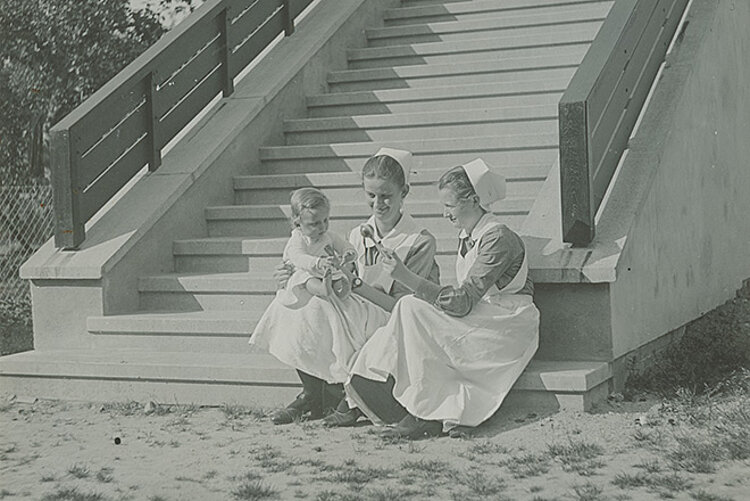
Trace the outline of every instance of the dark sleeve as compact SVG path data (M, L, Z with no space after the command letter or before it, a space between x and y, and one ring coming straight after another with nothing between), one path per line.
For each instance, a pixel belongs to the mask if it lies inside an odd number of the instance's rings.
M407 254L404 264L410 270L420 276L434 283L439 283L439 271L435 258L437 247L435 236L426 231L422 231L416 241ZM397 299L413 292L409 289L396 281L392 285L389 295Z
M476 260L470 269L465 280L457 287L447 286L437 290L430 288L424 292L418 291L417 295L430 302L450 315L459 317L467 315L493 284L504 281L508 283L513 277L507 277L507 280L501 280L511 267L519 268L524 256L524 249L522 240L516 234L504 227L499 226L486 232L478 242L478 254Z

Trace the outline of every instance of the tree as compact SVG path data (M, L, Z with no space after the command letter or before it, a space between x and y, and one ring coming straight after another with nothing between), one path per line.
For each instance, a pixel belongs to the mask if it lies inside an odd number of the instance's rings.
M192 7L190 0L159 0L158 4L147 3L139 10L132 9L129 0L0 0L0 185L26 181L34 176L30 169L30 155L34 125L40 121L45 138L50 127L62 118L163 35L166 30L160 12L169 8L173 11ZM48 168L46 155L41 155L43 167Z

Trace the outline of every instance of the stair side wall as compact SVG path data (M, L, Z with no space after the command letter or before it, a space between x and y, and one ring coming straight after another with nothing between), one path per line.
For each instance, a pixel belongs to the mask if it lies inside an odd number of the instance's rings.
M750 277L750 95L750 66L746 63L750 49L750 2L695 0L687 16L688 24L671 53L622 167L607 210L623 211L625 196L637 200L636 214L617 266L617 279L611 286L614 359L620 359L615 377L616 387L622 384L628 354L653 342L733 297L744 279Z
M383 10L397 5L399 0L325 0L313 9L297 27L294 35L283 39L263 60L238 83L234 95L221 100L165 157L159 170L140 179L110 210L87 230L87 239L79 251L58 251L49 242L23 266L22 277L32 279L35 348L39 350L89 348L86 332L86 317L131 312L138 310L137 277L173 271L172 240L206 236L205 206L231 204L234 194L232 180L235 175L251 173L259 166L258 151L259 146L283 143L282 120L306 115L305 96L325 91L327 72L346 67L346 49L364 45L364 28L381 23Z

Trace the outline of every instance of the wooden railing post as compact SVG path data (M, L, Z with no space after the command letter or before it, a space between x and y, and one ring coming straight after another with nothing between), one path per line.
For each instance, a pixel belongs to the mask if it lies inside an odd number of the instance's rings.
M77 164L76 160L78 156L75 138L71 137L69 129L51 131L51 162L53 181L53 197L55 212L55 244L57 248L70 249L75 249L82 243L85 237L85 229L81 214L81 200L83 187L78 186Z
M292 13L292 0L283 0L284 31L286 36L292 35L294 31L294 17Z
M586 101L568 102L563 101L559 103L560 169L561 209L563 232L563 241L571 243L575 246L584 246L593 240L595 232L594 222L595 212L592 199L590 178L589 131Z
M154 172L161 164L161 157L160 144L158 134L159 129L158 124L159 120L157 114L158 108L155 103L157 92L157 84L158 80L156 71L148 72L146 79L146 98L147 114L148 118L149 156L148 164L150 172Z
M222 20L222 61L224 80L223 97L228 97L234 92L233 77L233 70L231 66L232 57L232 37L230 37L231 24L232 16L230 6L227 6L222 12L221 16Z

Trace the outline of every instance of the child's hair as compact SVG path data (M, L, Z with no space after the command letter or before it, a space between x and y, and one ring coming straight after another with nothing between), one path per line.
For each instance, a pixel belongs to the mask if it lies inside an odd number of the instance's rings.
M388 155L376 155L367 160L362 170L362 178L376 178L395 182L400 189L406 186L406 181L403 168L397 160Z
M442 174L438 182L438 189L443 189L448 186L456 195L457 199L467 199L477 194L466 172L462 166L457 166Z
M294 227L299 226L299 218L303 210L314 210L322 208L330 209L330 203L326 195L316 188L307 187L295 190L290 197L290 201L292 216L292 223Z

